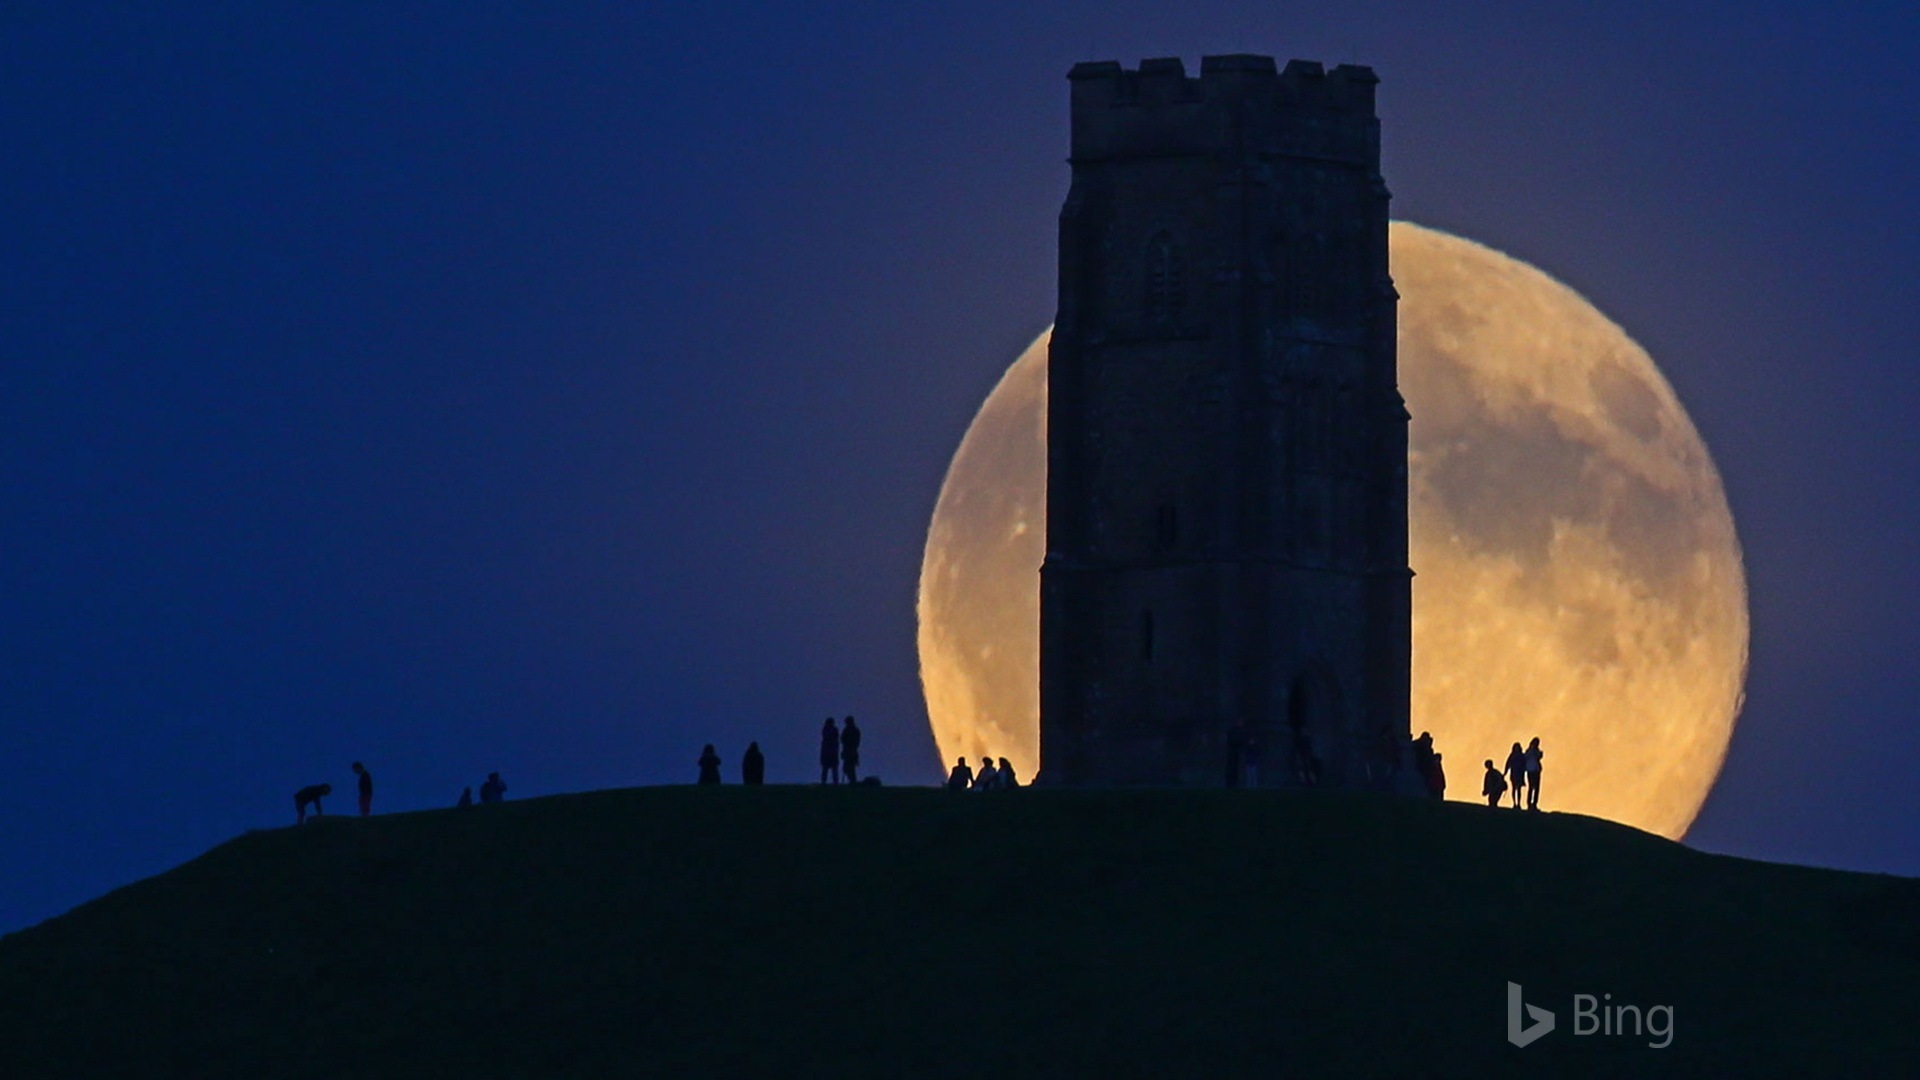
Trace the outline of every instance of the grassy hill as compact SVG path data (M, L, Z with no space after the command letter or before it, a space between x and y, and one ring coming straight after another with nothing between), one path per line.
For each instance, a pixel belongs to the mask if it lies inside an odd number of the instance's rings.
M925 789L630 789L258 832L0 942L0 1076L601 1077L1396 1076L1913 1075L1920 1058L1920 882L1714 857L1596 820L1358 796L1212 791L1024 792L966 796ZM1672 1045L1651 1050L1652 1036L1574 1035L1573 994L1674 1008ZM1505 1040L1507 980L1557 1015L1557 1030L1524 1050Z

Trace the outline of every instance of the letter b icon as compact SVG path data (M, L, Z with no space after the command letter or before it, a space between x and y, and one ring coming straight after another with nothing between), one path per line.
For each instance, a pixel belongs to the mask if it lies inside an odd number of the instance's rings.
M1507 1038L1512 1045L1524 1048L1554 1030L1555 1016L1551 1011L1535 1006L1523 1004L1523 987L1512 982L1507 982ZM1523 1006L1526 1014L1535 1022L1528 1028L1522 1014Z

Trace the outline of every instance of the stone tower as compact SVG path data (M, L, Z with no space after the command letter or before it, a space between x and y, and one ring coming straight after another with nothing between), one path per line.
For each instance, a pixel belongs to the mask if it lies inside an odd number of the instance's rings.
M1408 788L1411 575L1407 542L1407 413L1396 386L1396 298L1388 267L1388 193L1380 174L1373 71L1293 60L1280 72L1270 57L1206 57L1194 79L1177 59L1147 60L1134 72L1112 62L1078 64L1071 72L1072 184L1060 218L1058 315L1049 355L1047 553L1041 575L1041 782L1060 785L1235 784Z

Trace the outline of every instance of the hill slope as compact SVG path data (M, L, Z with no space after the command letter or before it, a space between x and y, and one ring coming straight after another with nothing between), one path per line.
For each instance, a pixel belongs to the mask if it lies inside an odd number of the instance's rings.
M924 789L630 789L255 833L0 942L0 1076L1133 1076L1836 1075L1849 1066L1906 1076L1919 1058L1920 882L1718 858L1595 820L1366 797L1213 791L1059 792L959 795ZM1574 993L1673 1009L1671 1046L1652 1050L1653 1036L1575 1035ZM1557 1015L1557 1031L1522 1051L1505 1040L1508 979Z

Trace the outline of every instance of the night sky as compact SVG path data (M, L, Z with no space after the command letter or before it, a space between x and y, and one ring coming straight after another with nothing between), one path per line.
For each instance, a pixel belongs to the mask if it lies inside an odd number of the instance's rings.
M1674 385L1721 468L1748 560L1754 632L1748 700L1726 767L1688 843L1747 856L1920 875L1920 507L1919 214L1920 16L1910 4L1840 15L1819 6L1596 5L1548 14L1522 3L1440 13L1398 5L1101 3L1067 4L704 4L651 15L632 4L208 5L8 5L0 35L0 931L17 929L251 829L289 825L294 788L329 780L345 813L356 758L377 776L380 811L442 807L497 768L515 797L692 779L702 743L717 743L730 779L748 739L761 741L772 781L805 779L823 716L859 715L869 769L896 784L940 776L917 685L913 602L924 531L948 460L984 394L1054 311L1055 218L1067 184L1067 70L1075 61L1251 52L1375 67L1394 215L1472 238L1535 264L1581 291L1646 346Z

